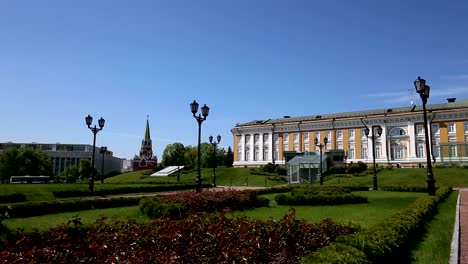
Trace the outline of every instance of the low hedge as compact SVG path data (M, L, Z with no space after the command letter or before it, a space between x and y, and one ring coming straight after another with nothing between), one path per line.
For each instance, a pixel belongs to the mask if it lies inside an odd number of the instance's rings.
M93 209L98 208L110 208L137 205L142 197L118 197L120 198L98 199L70 200L68 201L55 201L33 202L23 203L6 206L0 206L0 212L3 213L8 212L9 217L18 217L18 218L51 214L65 212L69 212Z
M319 186L306 186L296 187L292 189L291 194L292 195L294 196L299 195L338 195L347 194L351 193L351 190L341 186L323 185Z
M94 195L97 196L115 195L122 194L137 193L158 192L175 191L180 190L195 189L197 185L188 185L175 184L171 185L158 185L148 186L126 187L122 187L110 189L95 190ZM69 191L54 191L53 193L54 197L59 198L84 197L93 195L89 191L85 190L71 190ZM208 188L212 186L209 184L202 184L202 188Z
M12 203L23 202L27 201L27 199L25 195L21 193L12 193L14 194L4 195L0 195L0 203Z
M368 201L367 197L362 196L353 194L326 195L296 195L292 196L283 194L278 194L280 195L275 196L275 201L280 205L293 205L297 206L306 205L312 206L319 205L335 205L348 204L367 203Z
M310 256L304 258L302 263L306 264L319 263L325 264L338 263L398 263L406 255L408 248L419 240L423 226L428 219L432 217L436 209L438 203L447 197L451 193L451 188L442 187L437 190L436 196L428 196L417 200L411 205L393 216L388 218L379 224L352 235L340 238L330 247L320 249ZM347 259L347 261L335 262L336 259ZM361 258L363 253L366 257L365 259Z
M254 192L258 195L270 194L277 193L284 193L289 192L294 188L290 186L281 186L279 187L273 187L261 189L251 190L245 190L242 192Z
M426 192L428 191L427 186L413 185L386 185L382 186L379 186L379 189L382 190L386 191L403 192Z

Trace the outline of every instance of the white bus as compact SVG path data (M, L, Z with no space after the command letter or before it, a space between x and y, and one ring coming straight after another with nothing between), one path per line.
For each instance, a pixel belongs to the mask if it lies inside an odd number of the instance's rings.
M51 177L49 176L32 176L26 175L28 176L11 176L10 181L10 183L49 183Z

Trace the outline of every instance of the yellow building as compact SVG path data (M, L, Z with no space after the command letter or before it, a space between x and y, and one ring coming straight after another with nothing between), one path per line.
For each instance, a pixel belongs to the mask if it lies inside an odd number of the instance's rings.
M315 137L323 144L325 136L329 140L322 151L337 150L344 150L347 163L361 161L367 163L372 163L372 152L373 146L371 138L374 130L376 136L375 143L375 158L377 164L410 167L425 165L426 159L425 135L422 106L403 107L350 112L297 117L284 116L284 118L256 120L242 124L237 124L231 131L234 137L234 166L238 167L251 166L261 166L269 163L284 164L284 151L294 151L298 153L315 152L320 150L314 143ZM431 159L435 162L468 162L468 100L457 101L453 97L445 103L426 105L428 116L428 128L430 132ZM381 127L382 134L377 138L376 127ZM367 126L370 132L366 137L365 130Z

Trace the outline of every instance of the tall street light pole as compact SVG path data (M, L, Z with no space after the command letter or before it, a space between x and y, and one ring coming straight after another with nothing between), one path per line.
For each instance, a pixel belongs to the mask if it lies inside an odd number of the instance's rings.
M426 80L425 80L418 76L418 77L414 82L415 88L421 99L423 104L423 117L424 121L425 139L426 152L427 164L427 173L428 195L435 195L436 190L435 183L430 156L430 150L429 133L427 117L426 104L429 97L430 91L430 86L426 85Z
M210 135L209 140L210 144L213 145L213 168L212 185L214 187L216 187L216 173L215 169L217 165L216 162L216 148L218 144L219 144L221 140L221 136L219 134L217 137L217 141L213 142L213 136Z
M105 122L105 120L101 117L98 121L99 128L98 126L97 128L95 124L94 127L91 126L93 118L89 115L85 118L86 123L88 127L92 132L94 136L93 139L93 148L92 157L91 174L89 180L89 191L90 193L94 193L94 170L95 172L94 166L95 154L96 136L99 131L103 129Z
M319 174L320 184L321 185L323 185L322 165L322 148L327 145L328 141L328 138L326 137L324 137L324 144L319 143L319 139L317 138L314 139L314 142L317 147L319 147L320 153Z
M202 107L201 108L201 114L196 115L198 111L199 104L194 100L190 105L191 111L193 113L193 117L197 120L198 124L198 159L196 183L196 190L197 192L201 191L201 138L201 126L203 122L204 121L205 121L209 113L209 108L206 104Z
M100 149L100 153L102 153L102 158L101 175L101 182L103 185L104 181L104 161L105 155L107 152L107 148L106 146L102 146Z
M369 137L370 130L367 126L367 125L363 124L366 126L365 129L365 134L367 138L371 139L372 143L372 147L373 165L373 190L378 190L377 176L375 156L375 140L381 136L382 132L382 127L380 126L373 126L371 127L372 131L372 135L370 136ZM376 133L377 131L377 135Z

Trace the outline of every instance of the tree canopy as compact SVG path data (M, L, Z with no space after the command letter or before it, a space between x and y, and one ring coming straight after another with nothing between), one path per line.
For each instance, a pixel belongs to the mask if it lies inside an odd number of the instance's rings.
M26 175L37 176L42 175L49 176L53 176L53 165L47 153L42 151L26 147L26 148L11 147L7 149L2 153L0 155L0 180L3 182L8 182L11 176L19 176Z

